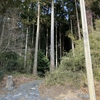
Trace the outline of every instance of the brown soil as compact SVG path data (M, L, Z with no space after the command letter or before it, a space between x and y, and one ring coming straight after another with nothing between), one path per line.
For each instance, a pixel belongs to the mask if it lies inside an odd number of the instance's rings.
M83 99L78 98L78 96L76 95L81 94L88 94L88 87L81 87L81 89L76 88L72 87L71 86L67 84L64 86L60 86L60 85L52 87L48 87L43 84L42 84L39 89L40 89L40 93L42 98L46 98L44 97L49 98L47 97L56 98L58 100L66 100L64 99L69 98L70 99L75 98L75 100L77 99L78 100L85 100ZM100 100L100 82L96 82L95 84L96 92L96 96L97 100ZM89 99L84 99L87 100Z
M71 98L75 98L75 100L77 99L78 100L83 100L81 99L80 99L76 96L79 94L85 94L88 92L85 92L76 88L72 87L71 86L67 84L63 86L60 85L52 87L48 87L43 84L42 84L39 89L40 91L41 97L44 98L49 98L50 97L55 99L53 100L57 99L58 100L66 100L66 98L73 99Z
M77 100L81 100L83 99L79 99L77 96L77 94L87 94L88 92L88 91L87 87L83 87L80 89L74 88L70 86L67 84L65 86L57 85L59 86L48 87L43 84L39 87L40 94L42 98L56 98L58 100L64 100L66 98L76 98ZM31 76L30 77L22 76L15 76L17 77L13 77L14 85L16 87L17 87L22 84L30 82L34 80L35 80L37 79ZM7 76L3 78L4 79L0 81L0 95L7 93L9 91L3 91L2 88L6 86L6 84ZM96 82L95 86L96 88L96 94L97 100L100 100L100 82Z

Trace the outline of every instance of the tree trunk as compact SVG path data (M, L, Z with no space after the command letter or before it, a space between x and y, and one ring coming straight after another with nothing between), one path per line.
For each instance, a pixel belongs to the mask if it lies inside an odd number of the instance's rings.
M58 65L58 51L57 46L58 48L57 39L57 21L56 24L56 69Z
M86 64L87 78L88 82L88 86L90 98L90 100L96 100L95 90L94 85L93 73L92 68L91 56L90 51L90 46L89 42L88 29L87 22L86 13L84 0L80 0L81 15L82 19L82 26L83 30L84 44L85 58Z
M26 36L26 41L25 46L25 50L24 63L24 70L26 68L27 62L27 51L28 47L27 49L28 39L28 29L27 27Z
M39 38L39 34L40 22L40 2L38 0L38 14L37 23L37 27L36 38L35 47L34 60L33 73L36 77L37 74L37 62L38 56L37 58L38 54L38 46Z
M13 31L12 33L13 38L12 36L14 44L13 47L14 47L13 50L15 53L16 47L15 49L16 45L16 40L15 33ZM12 32L14 29L15 25L14 27L14 21L15 21L13 17L12 19L12 24L11 22L12 28Z
M62 34L62 56L64 56L64 34Z
M51 48L50 61L50 70L51 72L54 71L55 67L54 69L54 0L52 0L52 1L51 5L52 3L51 7L52 5L51 12Z
M79 19L78 14L78 12L76 0L75 1L76 10L77 22L78 32L79 40L81 40L80 27Z
M42 49L41 48L41 39L39 35L38 47L38 50Z
M33 23L33 27L32 38L32 46L34 46L34 35L35 27L35 23Z
M59 32L59 40L60 52L60 60L62 56L62 46L61 41L62 43L61 38L61 25L60 23Z
M72 39L71 43L72 41L72 47L73 57L75 55L74 50L74 43ZM71 21L71 33L73 37L73 31L72 20Z
M1 47L3 40L4 33L5 25L5 19L4 19L2 27L2 30L0 42L0 47Z
M15 38L14 45L14 53L16 49L16 40Z
M46 57L48 57L48 28L47 26L47 30L46 39Z
M23 37L21 41L21 46L19 55L22 56L22 51L23 53L22 47L23 49ZM23 34L23 29L22 27L21 33Z

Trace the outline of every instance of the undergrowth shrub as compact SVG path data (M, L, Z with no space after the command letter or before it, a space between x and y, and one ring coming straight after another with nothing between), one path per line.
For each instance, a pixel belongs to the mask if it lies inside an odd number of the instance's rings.
M50 64L49 60L42 51L43 50L39 50L38 53L37 66L37 71L39 76L44 76L46 72L48 72L50 68L49 64ZM34 61L34 57L33 55L32 61Z
M23 66L23 62L24 62L22 58L17 54L15 52L9 51L10 52L6 52L0 53L0 70L4 70L8 72L15 71L21 71L21 69Z
M4 75L4 71L2 70L0 70L0 80L3 79Z
M61 84L65 84L66 82L67 81L75 85L77 84L79 86L83 85L83 87L86 83L86 68L85 64L84 47L83 40L75 40L74 38L75 47L74 51L74 55L73 57L73 53L71 49L70 52L66 53L67 54L63 57L62 58L61 63L58 69L55 71L49 74L47 74L46 79L46 83L50 85ZM94 34L91 34L89 35L90 39L90 45L91 53L92 63L93 71L95 79L100 80L100 44L99 46L100 42L100 32L99 34L100 28L100 21L96 20L96 31L95 29Z
M38 74L42 75L46 73L45 72L49 71L49 63L50 65L49 60L41 50L39 50L38 55L38 64L37 71L38 69Z

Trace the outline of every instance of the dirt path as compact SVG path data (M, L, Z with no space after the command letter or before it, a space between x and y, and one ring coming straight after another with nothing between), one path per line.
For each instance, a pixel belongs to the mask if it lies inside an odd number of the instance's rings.
M11 95L14 95L15 96L17 95L17 96L20 95L21 96L21 99L18 99L16 98L16 99L13 97L14 99L12 99L12 100L89 100L88 90L86 86L85 88L82 87L81 89L78 89L78 88L73 88L67 84L66 86L60 86L59 84L58 86L54 86L54 87L49 88L47 87L42 84L42 85L39 86L39 92L37 88L37 85L38 83L34 83L36 79L33 78L33 77L26 77L27 76L15 77L13 78L13 81L14 81L14 87L17 88L17 90L15 90L15 92L12 93L10 94L8 92L12 92L12 91L8 91L8 90L3 91L2 88L4 88L6 84L6 80L8 79L6 77L2 81L0 81L0 95L3 95L6 94L5 97L7 97L10 98L11 97ZM100 100L100 83L98 82L98 83L96 83L96 95L97 95L97 100ZM25 95L25 93L26 93L27 96L26 96L26 98L29 98L28 96L31 95L32 98L29 99L26 99L22 97ZM35 91L33 91L34 89L33 90L32 89L34 86L36 90ZM0 99L0 100L6 100L6 99ZM11 100L11 99L7 99L7 100ZM37 97L36 99L35 97ZM32 90L30 91L30 90ZM18 91L16 92L16 91ZM38 95L36 96L36 95ZM22 87L22 88L21 88ZM28 90L29 90L29 91ZM26 91L26 92L25 92ZM7 93L8 93L8 94ZM9 94L9 95L8 94ZM27 94L28 94L28 95ZM4 98L4 97L3 97ZM23 98L23 99L22 98ZM32 98L33 98L33 99ZM34 98L35 98L35 99Z
M38 84L39 85L41 81L39 80L31 82L29 82L21 85L17 88L16 88L13 90L4 95L0 95L0 100L41 100L41 98L39 94L38 88Z

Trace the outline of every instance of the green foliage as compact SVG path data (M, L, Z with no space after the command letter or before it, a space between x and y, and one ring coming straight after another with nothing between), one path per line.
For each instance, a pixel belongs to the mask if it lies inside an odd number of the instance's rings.
M75 49L74 51L75 55L73 56L72 50L68 53L65 54L67 55L63 57L61 63L61 65L60 66L66 69L72 71L76 71L74 72L79 71L83 71L84 73L85 69L85 64L84 49L83 40L77 40L75 41L74 39L75 45ZM100 44L100 35L99 33L100 21L96 20L96 30L98 31L94 31L94 34L90 34L89 38L90 36L90 44L91 54L93 67L94 69L96 68L100 68L100 51L99 53L100 49L100 45L97 44Z
M78 40L79 41L75 41L76 46L75 44L75 51L74 49L75 53L74 51L75 55L73 57L72 49L69 53L65 53L67 54L62 58L61 65L60 65L62 69L63 67L63 70L68 70L73 72L80 71L84 71L85 67L83 66L85 66L84 62L85 58L84 57L83 46L83 42Z
M81 71L75 72L67 70L65 70L61 67L59 68L55 71L51 73L47 73L45 80L47 85L52 86L60 84L61 85L66 85L64 84L68 83L73 86L78 86L79 87L85 84L84 83L86 83L86 75ZM83 81L84 79L84 82Z
M93 0L92 3L92 4L91 8L94 13L95 11L95 13L97 17L97 19L100 14L100 3L99 5L100 1L100 0ZM89 0L89 1L90 1L91 0ZM94 2L93 3L93 1L94 1Z
M17 59L16 60L16 64L17 62L16 67L16 71L21 72L21 73L25 72L24 65L24 57L20 56L19 55Z
M23 66L23 62L24 62L22 58L18 55L16 53L9 51L11 52L4 52L0 54L0 69L3 70L8 71L9 72L17 70L15 71L21 71L21 70Z
M77 40L75 41L74 39L75 44L75 48L74 51L75 55L73 57L73 54L72 50L63 57L61 61L60 67L55 71L49 75L48 73L46 79L47 84L52 85L66 83L66 81L68 81L75 85L77 84L78 85L85 85L86 83L86 69L85 64L84 49L83 40ZM98 20L96 20L96 31L94 31L94 34L90 34L90 42L92 62L93 70L95 79L100 80L100 44L99 46L100 40L100 36L99 32L100 28L99 29L100 25L100 21Z
M45 72L49 71L49 60L48 59L41 50L38 52L38 65L37 69L39 74L45 74Z
M26 72L30 72L31 68L31 64L32 64L31 60L30 55L27 55L27 66L24 70L24 57L20 56L14 52L10 52L12 51L8 52L5 52L0 54L0 67L1 73L0 71L0 76L1 78L3 74L2 71L3 70L7 72L16 72L14 71L24 73ZM49 71L49 61L47 57L46 57L42 51L39 51L38 54L38 68L37 68L39 76L40 75L44 75L45 73L45 72Z
M4 76L4 71L2 69L0 72L0 81Z
M100 82L100 68L96 68L95 70L94 68L94 75L95 79L99 80Z
M50 74L47 74L46 83L50 85L63 84L67 83L66 82L66 81L70 83L72 85L77 85L75 86L84 85L82 81L83 79L84 81L86 77L85 72L85 61L84 63L85 59L83 49L83 42L79 40L75 40L77 41L74 41L76 45L75 44L75 48L74 52L75 50L75 54L73 57L73 53L72 50L63 57L62 58L61 63L58 69L49 75Z

